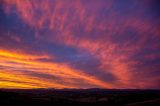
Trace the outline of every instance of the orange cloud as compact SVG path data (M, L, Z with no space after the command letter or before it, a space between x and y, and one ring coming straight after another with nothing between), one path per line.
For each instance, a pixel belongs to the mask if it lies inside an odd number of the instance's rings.
M73 78L74 79L82 80L85 82L84 83L98 86L103 87L111 87L111 85L99 80L94 77L86 75L77 70L75 70L64 64L59 64L51 62L41 62L36 59L39 58L49 58L49 56L35 56L28 54L21 54L23 53L16 54L15 52L4 50L0 50L0 61L1 65L0 66L1 70L0 75L1 73L0 80L0 87L12 87L29 88L33 87L34 88L59 88L76 88L76 86L71 83L73 83L82 84L78 82L74 82ZM52 77L53 74L53 80L52 78L47 79L45 76L45 75L50 76ZM23 81L23 83L18 83L18 81ZM26 71L30 73L31 74L27 75ZM56 81L60 78L61 79L59 82ZM59 84L61 80L61 83L66 82L63 84ZM57 79L54 79L54 77L57 77ZM38 75L42 75L40 76L38 78ZM37 74L36 77L34 74ZM70 83L72 84L71 85L68 84ZM17 80L17 84L16 82Z

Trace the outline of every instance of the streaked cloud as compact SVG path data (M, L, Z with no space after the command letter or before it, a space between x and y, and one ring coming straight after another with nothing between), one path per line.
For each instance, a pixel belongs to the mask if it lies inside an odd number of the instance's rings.
M157 0L148 0L144 1L134 0L135 1L127 0L120 1L116 0L101 0L97 1L93 0L65 0L67 1L58 0L2 0L0 7L1 15L0 22L1 22L0 29L1 34L0 39L0 71L3 77L0 77L1 86L2 88L9 87L32 88L48 88L52 87L59 88L88 88L92 87L113 88L159 88L160 86L157 82L160 80L159 76L160 54L160 33L159 29L160 20L160 16L158 11ZM15 76L19 76L22 80L15 77Z
M63 88L67 87L72 88L76 88L76 86L72 85L72 83L77 83L77 87L79 83L80 85L80 82L75 82L69 79L81 80L88 84L88 86L93 85L91 86L95 85L100 87L104 87L108 85L104 82L99 80L93 77L85 75L85 73L78 72L78 70L75 70L64 64L59 64L52 62L41 62L36 59L39 58L49 58L49 56L35 56L24 54L18 54L13 51L7 52L3 50L3 52L1 49L0 54L0 60L1 64L0 67L2 76L1 77L2 82L7 82L3 80L8 80L12 83L13 81L13 84L15 80L20 81L24 81L24 83L25 85L25 80L27 80L27 77L30 82L30 84L32 84L32 80L35 81L40 82L35 86L40 88L44 86L45 88L48 87ZM18 76L19 78L15 77ZM11 74L11 75L9 74L10 72ZM19 86L21 85L19 84L18 84ZM6 74L8 73L9 75ZM22 86L23 88L23 83ZM15 85L10 85L13 86Z

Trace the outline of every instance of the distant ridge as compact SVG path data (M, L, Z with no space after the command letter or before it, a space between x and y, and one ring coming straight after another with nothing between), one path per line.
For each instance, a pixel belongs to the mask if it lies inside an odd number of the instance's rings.
M6 88L0 88L0 90L5 91L42 91L40 90L44 91L48 91L46 90L51 91L160 91L160 89L112 89L98 88L64 88L60 89L52 88L41 88L27 89L23 89L19 88L17 89L13 88L15 89L12 89L8 88L10 89Z

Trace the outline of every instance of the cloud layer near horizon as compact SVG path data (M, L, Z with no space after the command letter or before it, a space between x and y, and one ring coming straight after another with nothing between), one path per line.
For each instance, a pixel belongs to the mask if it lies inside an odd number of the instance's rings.
M144 1L134 0L123 0L121 1L115 0L46 0L2 0L0 3L0 76L0 87L3 88L91 88L95 87L106 88L160 88L160 40L160 16L158 4L160 4L158 0L148 0Z

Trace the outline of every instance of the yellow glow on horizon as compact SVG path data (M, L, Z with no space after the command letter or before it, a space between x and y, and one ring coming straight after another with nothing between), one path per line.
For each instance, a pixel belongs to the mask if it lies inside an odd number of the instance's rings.
M76 88L76 84L75 86L74 83L81 83L79 82L75 82L74 79L77 79L82 80L86 83L94 85L105 88L109 88L111 85L104 82L92 76L90 76L84 73L79 70L76 70L72 68L65 64L60 64L53 62L45 62L39 61L36 59L41 58L46 58L44 57L50 58L50 57L46 55L38 56L30 55L32 54L19 53L13 52L15 51L0 50L0 66L4 68L0 69L0 88L7 87L11 87L28 88L72 88ZM53 78L52 80L45 78L42 77L44 76L35 77L30 75L24 74L26 73L21 70L27 70L27 71L32 73L33 72L38 74L39 73L43 75L53 76ZM58 79L54 79L54 76L61 79L61 82L57 82ZM20 81L23 83L18 83L18 81ZM5 82L2 80L6 80Z

